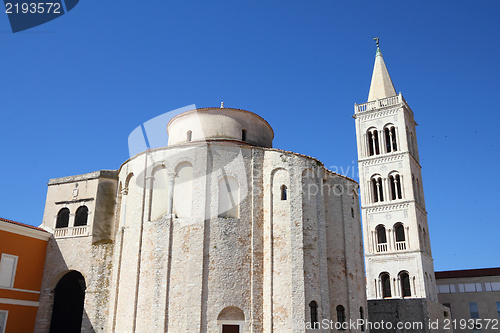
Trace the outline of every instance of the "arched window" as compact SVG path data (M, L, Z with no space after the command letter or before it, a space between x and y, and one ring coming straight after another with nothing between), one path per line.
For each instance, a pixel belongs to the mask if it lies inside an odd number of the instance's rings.
M246 141L247 139L247 132L244 128L242 131L242 141Z
M421 249L423 246L423 235L421 226L419 224L419 242Z
M412 154L416 159L417 155L417 146L416 146L413 132L410 133L411 147L412 148L411 151Z
M412 150L410 134L409 128L410 127L406 126L406 132L407 142L408 150L413 156L413 150Z
M382 178L378 175L376 175L371 178L373 197L373 202L383 202L384 200L383 189Z
M392 297L391 290L391 281L390 277L388 273L382 273L380 278L382 285L382 297L384 298L388 298Z
M363 332L365 331L364 318L364 311L363 307L360 307L359 312L360 312L361 326L361 331Z
M397 144L396 131L394 126L392 125L387 125L384 129L385 139L386 149L387 153L397 151Z
M311 301L309 304L310 308L311 322L312 325L311 325L313 329L319 329L319 325L318 314L317 310L318 306L316 302L315 301Z
M394 200L398 199L402 199L401 179L400 175L396 173L395 174L391 174L389 177L391 192L391 199Z
M83 226L87 225L88 215L88 208L85 206L80 206L77 210L76 212L74 226Z
M187 142L191 142L192 140L192 132L190 129L187 133Z
M70 212L68 208L62 208L58 213L56 223L56 228L64 228L68 227L69 223L69 218Z
M396 237L396 242L400 242L405 241L405 234L404 227L402 223L399 223L394 226Z
M424 227L423 229L423 241L422 239L423 243L425 249L427 246L427 240L426 231Z
M384 226L383 225L379 225L376 229L377 245L377 252L383 252L387 251L388 248L387 243L386 230Z
M412 173L412 182L413 188L414 200L418 202L419 202L419 195L418 191L417 182L415 177Z
M281 200L287 200L287 189L286 185L283 185L280 187L281 191Z
M239 187L238 183L236 179L232 177L223 177L219 182L219 205L218 216L224 218L239 218Z
M342 324L346 322L345 309L342 305L338 305L336 308L337 316L337 322ZM339 326L342 327L342 325Z
M399 275L401 286L402 297L410 297L411 295L410 279L408 273L406 272L401 272Z
M377 240L378 244L380 244L387 243L386 232L386 230L384 226L383 225L379 225L377 228Z
M401 223L397 223L394 225L394 229L396 238L396 250L406 250L405 233L404 225Z
M368 148L369 156L378 155L380 154L379 141L378 132L377 130L373 128L374 129L370 129L367 131L368 143Z
M417 177L416 183L417 181L417 192L418 200L419 204L423 205L423 199L422 201L423 195L423 194L420 182L418 178Z

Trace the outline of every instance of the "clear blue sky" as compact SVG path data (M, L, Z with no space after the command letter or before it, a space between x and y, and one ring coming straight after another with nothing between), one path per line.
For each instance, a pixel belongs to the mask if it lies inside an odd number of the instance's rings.
M372 36L380 36L382 52L397 91L401 91L415 113L433 253L436 270L500 266L500 220L498 212L500 181L497 173L500 157L498 126L500 115L500 1L336 1L330 0L242 1L122 1L82 0L71 12L42 26L12 35L6 14L0 15L0 37L2 41L2 60L0 64L2 181L0 191L0 216L35 225L41 224L48 179L107 169L117 169L128 157L127 139L129 132L146 120L168 111L191 104L201 107L221 105L250 110L264 117L275 129L274 147L315 156L330 168L353 167L357 158L352 104L366 102L375 53Z

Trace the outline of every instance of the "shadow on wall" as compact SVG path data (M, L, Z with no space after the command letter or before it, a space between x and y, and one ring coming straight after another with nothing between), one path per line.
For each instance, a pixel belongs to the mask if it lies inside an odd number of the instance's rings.
M88 316L84 309L85 299L86 282L84 276L79 272L75 270L69 270L63 257L56 241L51 237L47 249L47 259L50 255L50 261L47 260L44 271L44 278L37 317L35 332L46 332L55 333L62 332L66 333L81 332L95 332Z

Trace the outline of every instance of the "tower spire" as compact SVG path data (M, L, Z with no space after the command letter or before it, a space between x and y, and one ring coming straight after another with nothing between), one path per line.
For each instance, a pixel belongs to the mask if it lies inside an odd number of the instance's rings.
M379 41L379 37L374 37L377 47L375 62L372 77L368 99L368 101L371 101L397 95L393 84L385 64L382 54L380 50Z

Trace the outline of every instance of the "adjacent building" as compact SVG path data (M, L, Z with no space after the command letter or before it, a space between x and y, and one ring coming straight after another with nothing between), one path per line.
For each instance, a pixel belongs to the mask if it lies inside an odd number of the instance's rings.
M51 234L42 229L6 219L0 218L0 333L33 332L38 308L47 244Z
M500 267L496 268L474 269L465 270L443 271L435 273L439 301L451 310L451 324L457 333L481 333L498 332L500 328Z

